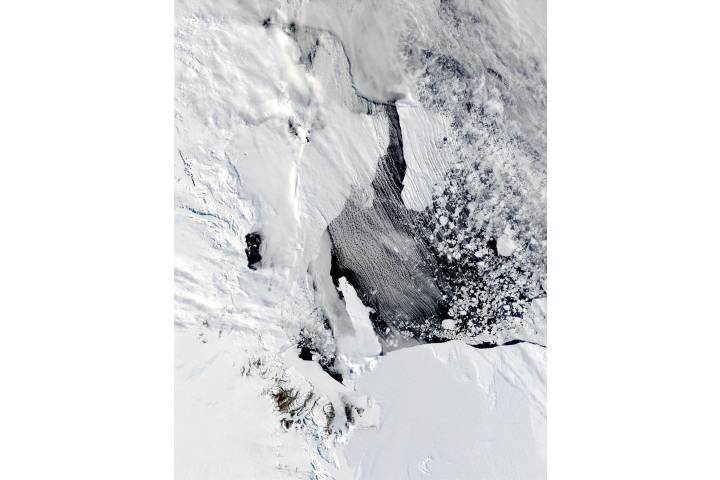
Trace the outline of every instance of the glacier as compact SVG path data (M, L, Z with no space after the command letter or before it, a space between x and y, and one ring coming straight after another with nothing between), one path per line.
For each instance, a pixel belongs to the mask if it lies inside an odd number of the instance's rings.
M176 383L175 474L177 478L356 478L544 478L545 464L546 227L545 222L545 2L531 0L453 1L175 0L175 277Z

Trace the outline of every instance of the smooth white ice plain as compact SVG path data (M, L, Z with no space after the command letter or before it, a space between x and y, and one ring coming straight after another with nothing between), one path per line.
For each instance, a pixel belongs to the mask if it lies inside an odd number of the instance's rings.
M545 395L545 349L536 345L524 344L479 350L458 341L443 344L425 345L391 352L380 362L375 370L364 375L357 382L356 387L371 397L379 409L379 420L377 428L354 430L344 452L356 478L369 479L381 478L436 479L545 479L546 400Z

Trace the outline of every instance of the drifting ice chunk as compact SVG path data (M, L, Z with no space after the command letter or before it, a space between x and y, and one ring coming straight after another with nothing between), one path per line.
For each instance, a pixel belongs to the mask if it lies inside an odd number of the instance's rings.
M447 319L442 321L442 328L448 330L453 330L455 327L455 321L453 320Z
M513 239L510 235L506 233L501 236L497 239L497 250L499 255L504 256L511 256L517 247L517 245Z
M371 310L362 303L355 290L348 282L345 277L340 277L339 282L339 288L343 295L347 311L355 334L337 338L338 355L343 363L348 367L350 371L360 369L381 353L381 346L374 332L369 316Z

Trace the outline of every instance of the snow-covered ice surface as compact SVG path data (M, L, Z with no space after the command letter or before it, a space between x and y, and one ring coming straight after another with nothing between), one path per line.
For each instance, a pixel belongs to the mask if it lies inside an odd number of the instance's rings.
M471 478L524 479L544 477L545 447L545 3L532 0L423 0L176 0L175 175L176 477L191 479L298 479Z
M521 344L477 351L458 340L446 343L427 345L391 352L375 370L361 377L356 387L372 397L379 410L378 426L373 429L359 428L354 432L344 452L357 478L464 479L539 479L545 477L545 350L533 344Z

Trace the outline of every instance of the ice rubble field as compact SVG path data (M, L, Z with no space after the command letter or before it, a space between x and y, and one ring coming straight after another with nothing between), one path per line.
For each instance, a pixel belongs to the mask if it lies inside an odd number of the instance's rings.
M364 306L350 283L340 279L341 301L329 278L329 246L324 232L351 195L368 196L378 161L388 142L388 125L383 115L367 115L359 98L381 101L397 98L407 166L402 199L408 209L421 210L430 205L432 189L453 161L436 139L453 134L448 115L425 109L416 99L414 78L396 61L402 34L412 28L427 36L438 27L437 2L388 1L384 2L176 0L176 265L176 377L175 476L180 479L279 478L391 479L398 478L475 479L529 479L545 477L545 348L527 343L480 350L457 341L399 349L383 355ZM316 361L299 359L297 332L319 330L318 297L325 295L324 309L335 311L333 340L344 383L332 379ZM544 17L544 2L490 1L489 22L544 40L544 25L532 19ZM287 26L295 22L320 32L324 41L314 51L312 72L302 63L302 36L291 36ZM248 269L244 236L261 228L263 232L262 269ZM532 302L536 323L526 337L544 344L544 301ZM512 255L511 239L504 239L498 248ZM308 272L323 273L325 281L311 279ZM474 2L455 2L472 13Z

